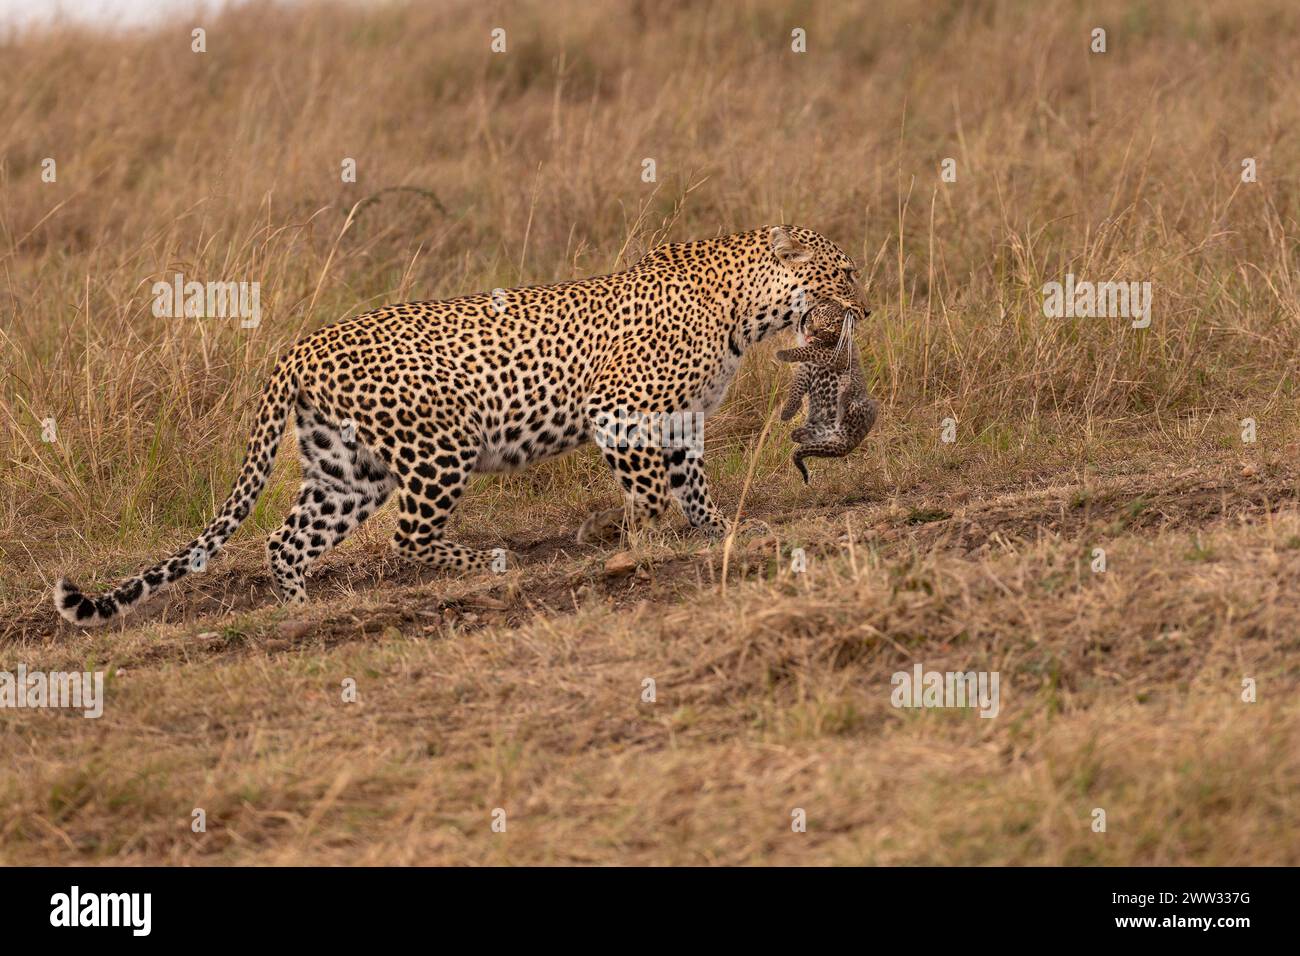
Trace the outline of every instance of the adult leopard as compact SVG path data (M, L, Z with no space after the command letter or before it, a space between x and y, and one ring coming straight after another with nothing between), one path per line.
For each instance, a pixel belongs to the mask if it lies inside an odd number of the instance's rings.
M474 550L443 540L444 527L473 472L509 471L572 450L593 438L598 422L635 415L716 411L747 347L794 324L815 301L862 304L856 266L833 242L810 230L776 225L728 236L656 247L628 270L578 281L385 307L330 326L309 336L280 359L262 397L244 464L228 500L199 537L168 558L102 595L89 597L64 578L55 587L55 601L63 617L84 627L109 621L211 560L248 515L272 469L289 412L294 409L303 479L296 504L267 544L270 569L282 600L305 602L304 576L311 563L340 542L397 491L399 512L392 548L405 558L442 568L469 570L493 567L502 552ZM658 516L673 496L692 526L714 535L726 534L729 522L711 499L701 462L684 448L647 447L641 442L600 441L602 453L620 484L633 520ZM579 531L580 540L595 537L623 518L624 508L592 514Z

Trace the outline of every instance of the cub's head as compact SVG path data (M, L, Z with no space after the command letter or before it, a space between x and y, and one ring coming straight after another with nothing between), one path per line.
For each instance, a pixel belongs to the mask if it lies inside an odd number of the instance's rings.
M806 312L796 325L796 330L808 343L826 347L837 345L846 323L854 314L854 310L834 301L820 302Z

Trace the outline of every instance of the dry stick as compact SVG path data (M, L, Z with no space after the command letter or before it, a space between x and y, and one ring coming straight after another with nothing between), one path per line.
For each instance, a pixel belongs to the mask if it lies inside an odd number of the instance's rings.
M932 196L929 229L928 271L926 301L926 309L924 321L922 386L922 397L923 401L928 395L929 362L931 343L931 323L934 294L934 225L935 203L938 190L936 186Z
M751 457L737 507L732 527L725 540L722 567L721 593L725 596L727 584L727 576L730 556L736 534L739 528L741 515L757 462L760 456L777 410L777 405L770 395L769 400L770 408L755 450Z
M398 301L405 301L409 294L414 268L419 256L423 250L423 242L421 242L412 256L408 265L405 269L399 283L397 291L397 297Z
M845 517L847 540L850 562L854 577L855 583L859 580L860 576L859 570L856 558L856 554L853 529L851 523L851 513L846 511Z
M311 315L329 269L341 240L352 224L361 201L351 207L344 224L331 247L330 251L322 268L316 285L306 311L307 316Z
M338 775L321 798L312 809L298 836L300 844L305 844L308 838L325 814L334 804L352 778L352 771L345 767Z
M630 229L626 231L623 243L614 260L613 266L615 270L623 260L623 257L632 241L638 233L642 222L663 183L656 183L654 188L642 204Z
M534 181L530 203L528 217L524 234L518 271L518 280L522 285L526 258L526 254L535 212L538 195L538 190L543 164L539 162Z

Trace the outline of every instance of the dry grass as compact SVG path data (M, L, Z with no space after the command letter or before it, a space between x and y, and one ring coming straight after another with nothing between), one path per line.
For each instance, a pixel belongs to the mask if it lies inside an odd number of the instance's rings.
M65 28L7 44L0 114L0 653L9 668L102 665L114 674L104 719L5 711L0 861L194 862L1296 863L1297 669L1296 364L1300 300L1295 263L1300 12L1285 0L1224 2L787 4L743 3L476 5L249 7L206 23L209 53L189 52L189 25L122 37ZM504 579L440 577L387 560L381 515L312 579L318 602L295 619L269 603L258 546L287 508L295 468L283 465L224 563L121 629L85 636L56 624L43 601L58 573L104 584L191 536L229 489L262 380L280 350L307 330L378 303L589 275L618 267L657 241L711 235L780 220L827 233L865 265L874 317L860 338L885 415L862 454L820 467L807 491L788 466L788 431L755 441L786 372L762 350L747 362L709 438L710 474L730 508L754 462L746 506L774 526L782 556L741 548L722 589L722 555L669 524L634 541L641 572L608 579L601 552L568 543L584 512L617 496L590 453L477 485L456 519L461 539L517 545L530 561ZM928 668L1000 670L1006 699L999 718L892 709L888 675L921 660ZM1154 283L1153 324L1044 318L1040 288L1063 275ZM261 282L263 324L154 318L149 287L180 270L187 278ZM792 543L812 555L806 576L784 571ZM1087 52L1092 27L1108 28L1109 53ZM345 676L361 684L358 705L338 701ZM1241 418L1257 419L1259 444L1241 445ZM791 808L808 809L809 833L790 833ZM493 26L507 28L508 53L488 52ZM1085 558L1100 545L1111 567L1095 576ZM1238 700L1245 676L1259 680L1259 703ZM1109 833L1088 829L1095 806L1109 809ZM792 28L808 30L808 54L790 53ZM505 835L487 829L493 807L510 813ZM207 809L208 833L189 832L192 808ZM339 182L344 157L357 159L359 183ZM957 159L957 183L938 181L942 158ZM1245 157L1257 159L1260 182L1240 183ZM657 680L658 703L639 702L644 677ZM954 445L937 440L946 416L959 425ZM40 182L44 157L57 159L58 182ZM659 183L641 182L644 157L656 159ZM42 442L40 421L53 417L60 440Z
M1238 497L1236 465L1196 474L1110 475L1079 484L997 493L963 506L941 487L913 493L911 507L871 505L787 520L781 545L758 543L742 552L726 597L717 590L720 553L669 539L644 544L638 574L612 580L595 552L531 563L503 579L390 575L359 594L323 600L296 617L274 606L34 643L25 656L51 670L93 663L112 674L107 714L99 722L23 710L12 715L2 852L6 861L557 863L1296 863L1295 795L1300 779L1294 626L1300 607L1300 516L1276 512L1298 475L1275 465ZM889 675L918 661L937 671L983 666L1002 674L1002 713L986 721L969 712L894 710ZM1082 545L1108 548L1109 571L1092 574ZM787 569L791 541L808 550L809 570L797 577ZM914 524L936 499L950 502L952 517ZM344 705L340 688L346 677L358 681L359 703ZM1258 681L1258 703L1239 700L1242 676ZM808 811L809 832L790 832L793 808ZM1108 810L1107 834L1089 829L1094 807ZM189 832L194 807L207 811L208 832ZM218 577L253 573L241 554ZM506 809L507 832L491 832L491 812ZM641 700L644 678L656 680L656 702Z

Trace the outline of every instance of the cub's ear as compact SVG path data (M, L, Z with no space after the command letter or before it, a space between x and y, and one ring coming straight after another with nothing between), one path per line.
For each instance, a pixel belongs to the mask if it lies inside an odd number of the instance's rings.
M809 260L812 256L811 250L793 238L787 228L783 226L775 226L770 229L769 234L771 249L778 260L787 266L794 267Z

